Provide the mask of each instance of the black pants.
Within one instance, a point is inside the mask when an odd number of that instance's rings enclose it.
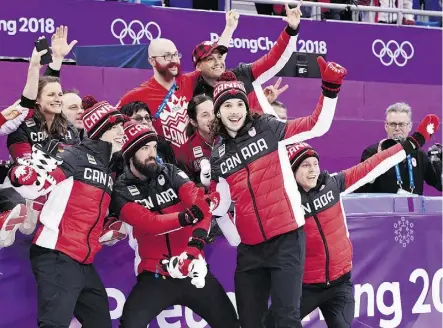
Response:
[[[191,279],[187,278],[183,279],[175,279],[168,277],[160,277],[156,278],[154,273],[145,271],[137,276],[137,283],[133,288],[124,306],[120,328],[146,328],[149,323],[162,311],[173,305],[182,305],[188,307],[206,321],[211,328],[238,328],[240,327],[234,307],[222,286],[210,271],[206,276],[205,287],[200,289],[191,284]]]
[[[238,245],[237,267],[235,275],[235,287],[237,307],[242,328],[258,328],[263,327],[263,319],[268,310],[268,300],[270,295],[274,306],[274,316],[277,328],[301,328],[300,306],[305,256],[305,235],[302,227],[294,231],[278,236],[266,242],[251,246],[242,244]]]
[[[34,245],[30,249],[30,255],[32,268],[38,287],[38,328],[68,328],[72,319],[73,314],[82,325],[83,328],[112,328],[109,310],[108,297],[105,289],[93,265],[91,264],[81,264],[63,253],[47,249]]]
[[[26,204],[25,200],[15,189],[11,188],[6,188],[4,189],[0,189],[0,212],[12,210],[17,204]]]
[[[353,292],[353,286],[350,278],[351,276],[349,273],[332,282],[330,286],[326,286],[325,284],[304,284],[303,287],[301,309],[301,317],[303,318],[319,307],[325,319],[326,323],[329,328],[350,328],[354,318],[355,304]],[[269,312],[266,318],[266,328],[276,328],[271,310]]]

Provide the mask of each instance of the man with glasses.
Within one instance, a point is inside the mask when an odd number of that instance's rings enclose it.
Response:
[[[135,123],[141,124],[146,126],[151,129],[155,129],[153,126],[152,118],[150,110],[146,104],[140,101],[129,103],[120,108],[121,113],[127,116]],[[164,136],[159,135],[158,140],[157,149],[159,161],[163,163],[169,163],[174,165],[178,165],[177,164],[174,153],[172,149],[171,144]]]
[[[158,135],[163,137],[170,142],[175,153],[187,140],[186,131],[186,127],[188,122],[187,109],[188,103],[192,98],[193,94],[200,72],[196,71],[185,74],[181,74],[181,65],[180,60],[182,55],[171,40],[160,38],[151,41],[148,49],[149,61],[153,68],[154,73],[152,77],[141,85],[124,95],[117,106],[119,108],[131,102],[140,101],[145,103],[151,109],[152,117],[152,124]],[[226,16],[227,21],[225,29],[217,45],[227,46],[232,36],[236,26],[233,22],[235,11],[229,11]]]
[[[405,160],[376,179],[360,188],[355,192],[370,193],[412,193],[422,195],[424,182],[440,191],[442,190],[442,184],[441,177],[442,173],[441,158],[441,145],[436,144],[432,147],[434,151],[428,155],[423,151],[419,150],[412,152]],[[375,144],[370,146],[364,150],[361,159],[362,162],[376,154],[400,141],[400,142],[407,138],[412,128],[412,116],[411,107],[405,103],[396,103],[389,106],[386,111],[385,129],[388,137]],[[438,152],[436,157],[434,152]]]

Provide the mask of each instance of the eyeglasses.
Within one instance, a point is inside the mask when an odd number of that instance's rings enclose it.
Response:
[[[182,58],[182,54],[178,52],[176,52],[172,54],[168,53],[164,55],[160,56],[151,56],[151,58],[157,58],[161,57],[164,58],[165,61],[171,61],[175,58],[180,59]]]
[[[407,127],[410,123],[411,122],[406,123],[402,123],[390,122],[386,122],[386,123],[389,127],[394,129],[398,126],[399,128],[403,128]]]
[[[130,117],[134,120],[138,122],[142,122],[144,120],[149,123],[150,122],[152,122],[152,119],[150,115],[140,116],[142,115],[136,115],[132,117]]]

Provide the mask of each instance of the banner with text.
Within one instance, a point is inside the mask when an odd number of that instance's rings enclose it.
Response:
[[[354,250],[354,267],[352,272],[355,298],[355,319],[352,327],[442,327],[443,300],[442,296],[443,284],[441,198],[416,197],[410,198],[393,196],[359,197],[354,196],[344,200],[346,211],[355,213],[368,212],[380,212],[376,215],[368,215],[348,214],[348,225]],[[36,327],[36,288],[28,258],[31,237],[24,237],[20,235],[19,239],[12,247],[0,249],[0,289],[2,293],[0,300],[0,328],[21,327]],[[118,327],[118,322],[122,312],[124,303],[135,281],[134,270],[134,252],[126,240],[112,247],[104,247],[96,258],[95,265],[106,287],[110,302],[110,311],[114,327]],[[216,242],[206,248],[207,258],[212,271],[221,282],[235,306],[235,298],[233,278],[236,260],[236,249],[228,244],[221,236]],[[194,315],[190,309],[177,305],[162,312],[148,327],[153,328],[204,328],[208,327],[205,321]],[[304,327],[320,328],[325,326],[321,314],[316,310],[303,320]],[[79,324],[74,319],[70,328],[80,328]],[[397,213],[386,215],[390,208],[395,208]],[[146,294],[146,303],[156,302]]]
[[[184,70],[193,70],[191,55],[194,46],[205,40],[217,41],[225,26],[225,13],[149,7],[143,5],[92,1],[44,0],[22,1],[7,0],[2,6],[0,14],[0,56],[21,57],[30,57],[33,43],[40,35],[50,36],[58,25],[69,25],[69,38],[79,40],[79,45],[148,44],[152,39],[160,37],[172,39],[183,54],[182,62]],[[311,53],[325,54],[328,59],[338,62],[347,68],[350,80],[441,85],[442,75],[434,73],[442,71],[442,30],[431,29],[316,21],[302,20],[300,34],[295,51]],[[286,25],[280,18],[243,16],[231,42],[227,63],[230,68],[241,62],[252,62],[267,53]]]

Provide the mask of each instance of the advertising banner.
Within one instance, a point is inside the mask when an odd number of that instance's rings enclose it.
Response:
[[[352,275],[355,299],[355,319],[352,327],[441,327],[443,307],[442,291],[443,287],[441,198],[426,198],[441,207],[430,206],[430,211],[424,197],[417,197],[412,203],[420,203],[424,205],[402,208],[401,203],[409,204],[404,197],[396,202],[397,206],[386,206],[390,202],[394,204],[396,196],[380,197],[377,203],[384,204],[377,215],[365,215],[360,213],[368,201],[366,212],[377,212],[374,201],[364,197],[359,199],[354,196],[348,207],[348,199],[343,200],[348,214],[347,222],[354,251],[354,258]],[[21,327],[36,327],[36,288],[28,257],[31,237],[21,237],[12,247],[0,249],[0,289],[2,293],[0,300],[0,328]],[[111,247],[104,247],[95,260],[95,265],[106,287],[110,302],[110,311],[113,321],[113,327],[118,327],[118,320],[122,313],[124,303],[135,281],[134,268],[134,252],[126,240]],[[208,262],[212,271],[222,284],[235,305],[235,298],[233,278],[236,260],[236,249],[228,244],[221,236],[217,241],[206,248]],[[182,306],[176,305],[162,312],[148,327],[153,328],[207,328],[207,324],[190,310]],[[321,314],[316,310],[303,320],[304,327],[317,328],[326,327]],[[79,324],[74,319],[70,328],[80,328]],[[157,301],[146,295],[146,304]],[[396,208],[396,212],[387,213],[391,207]],[[352,209],[356,210],[356,214],[348,213]]]
[[[194,47],[203,40],[217,41],[225,26],[225,14],[218,12],[201,12],[188,10],[148,7],[144,5],[90,1],[48,0],[19,1],[7,0],[0,12],[0,56],[21,57],[30,57],[32,43],[41,35],[48,37],[55,31],[55,27],[61,25],[69,25],[69,39],[78,39],[79,45],[149,44],[150,40],[160,37],[173,40],[179,51],[183,53],[182,63],[185,70],[192,70],[191,54]],[[434,73],[442,71],[442,31],[438,29],[431,29],[378,25],[357,24],[303,20],[301,24],[300,34],[295,51],[310,53],[325,54],[327,59],[335,61],[348,68],[349,80],[441,85],[442,75]],[[241,62],[253,62],[268,52],[286,24],[280,18],[249,16],[244,15],[240,19],[239,25],[231,41],[227,63],[230,68]]]

